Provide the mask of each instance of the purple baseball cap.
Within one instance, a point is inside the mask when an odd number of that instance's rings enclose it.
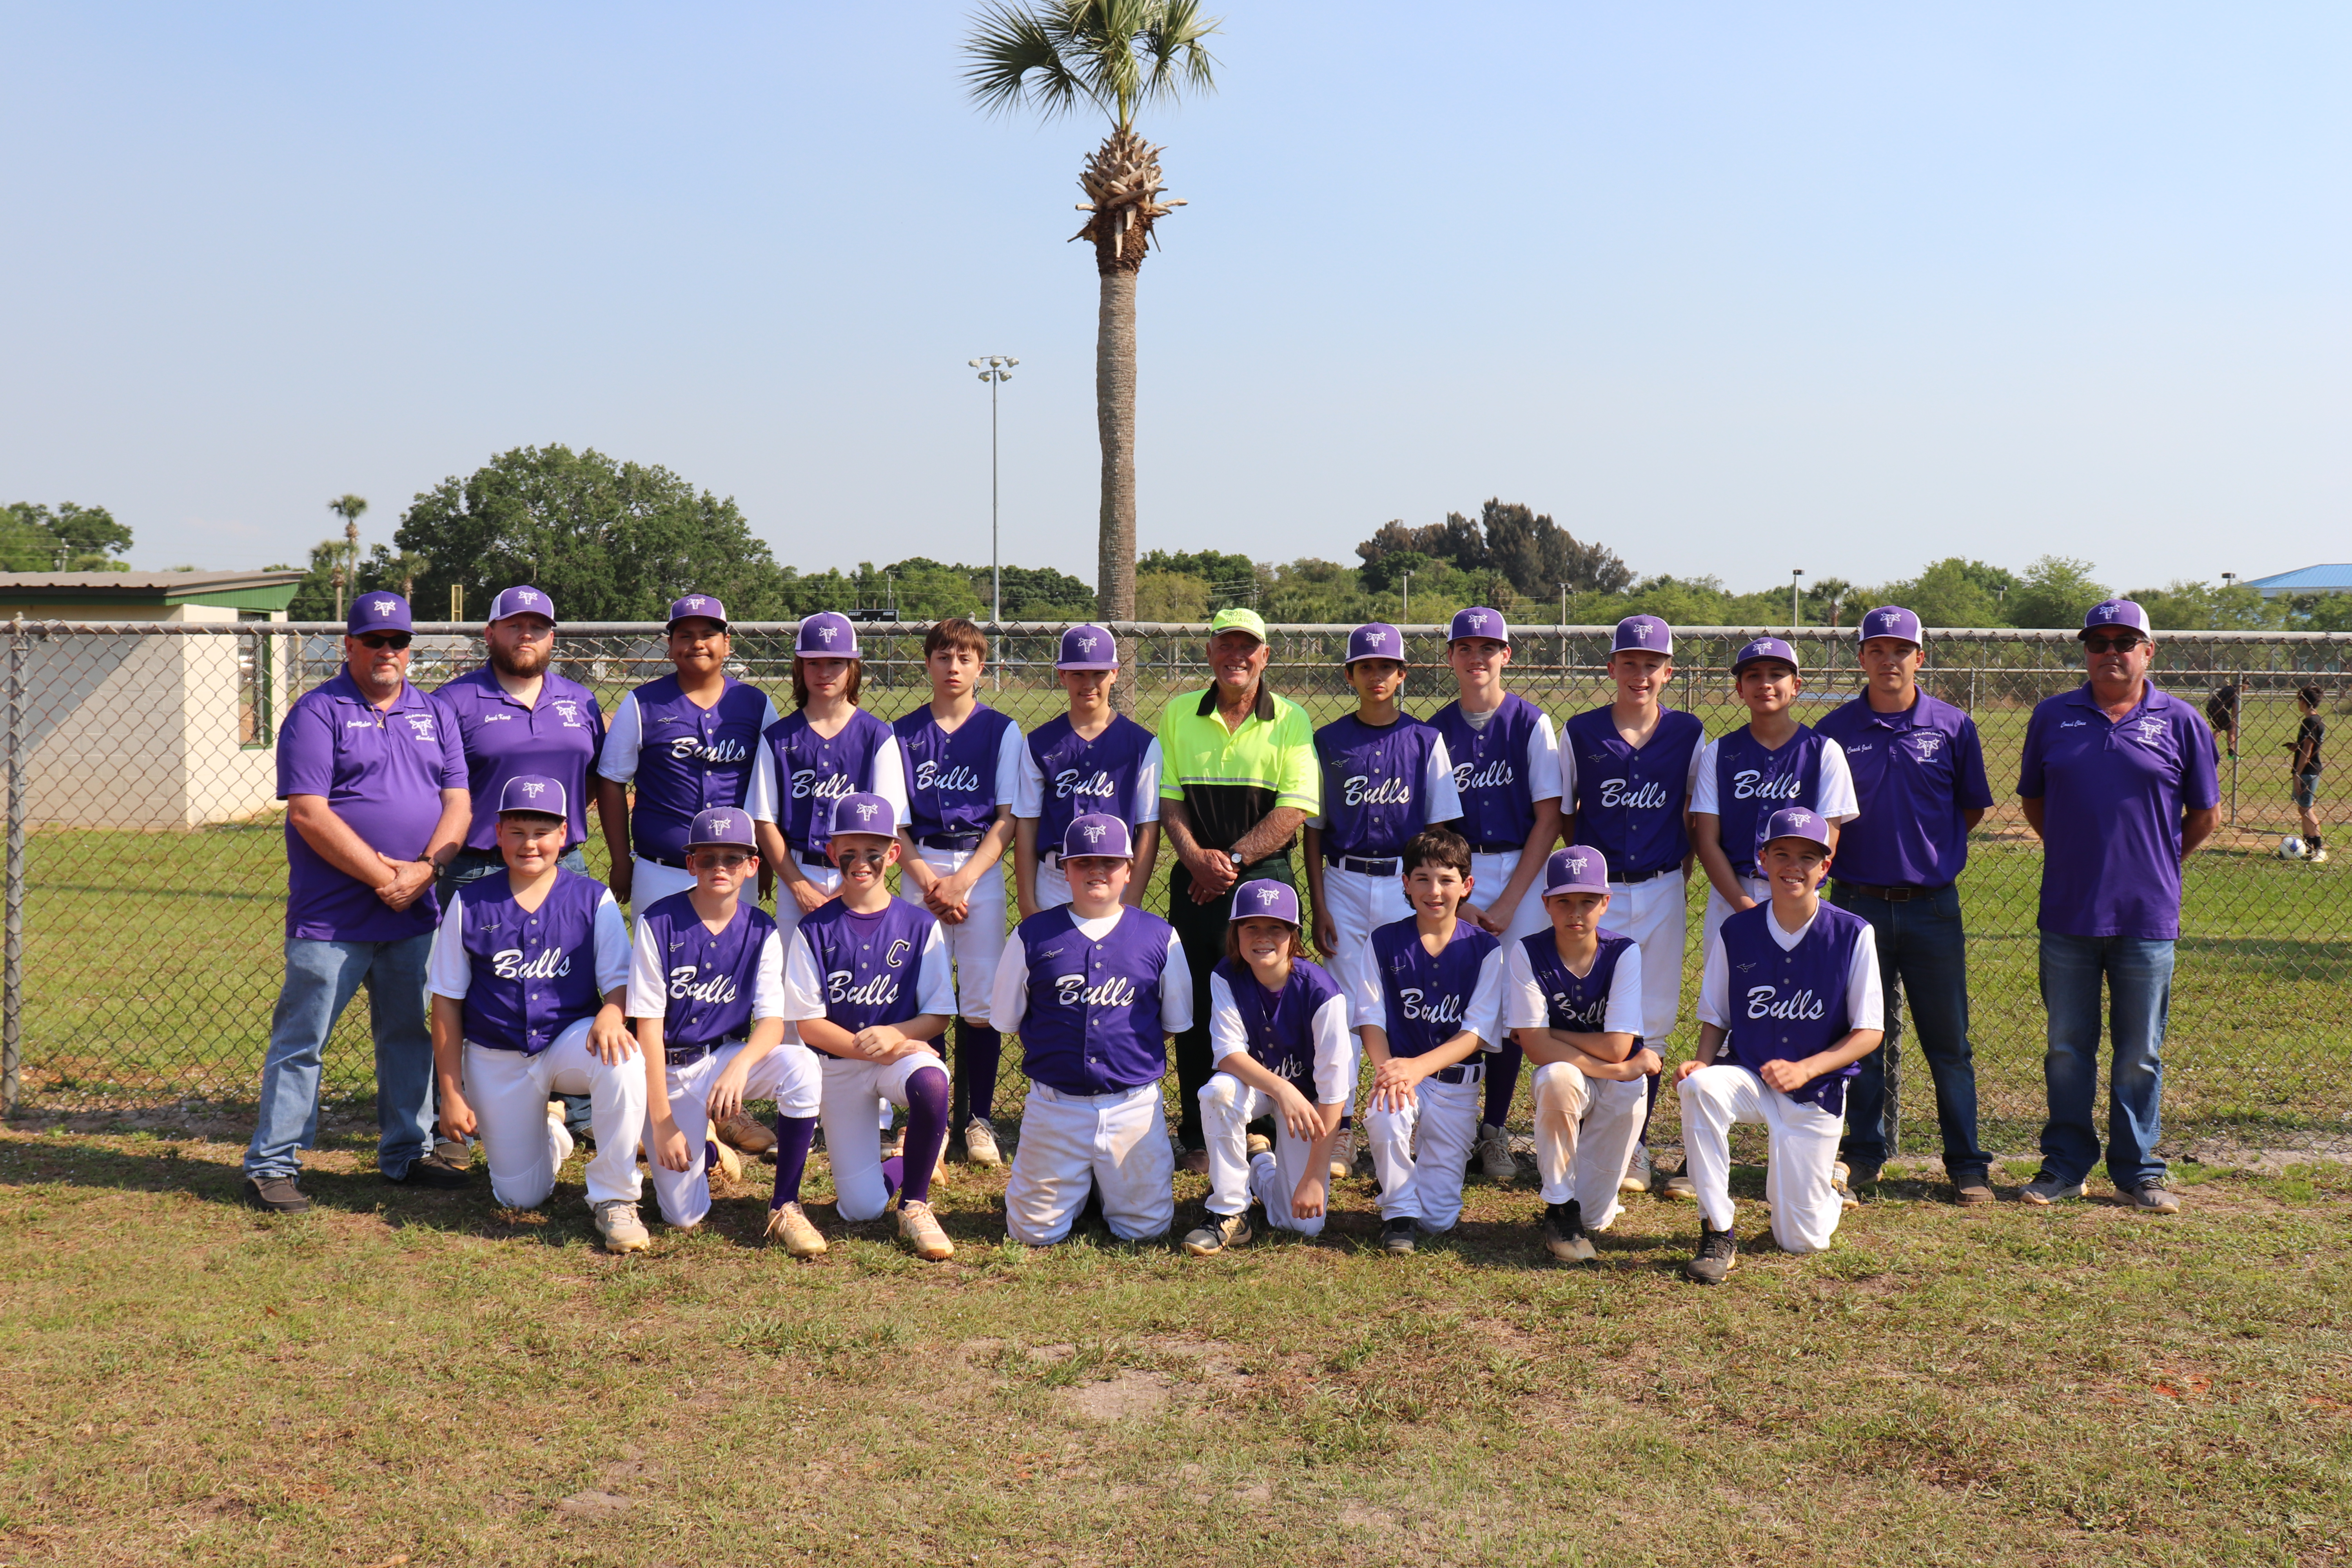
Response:
[[[1509,645],[1510,639],[1506,620],[1499,611],[1486,606],[1471,606],[1457,612],[1452,619],[1447,639],[1449,644],[1470,637],[1486,638]]]
[[[705,846],[737,847],[756,852],[756,843],[751,817],[743,808],[722,808],[703,809],[692,820],[685,842],[687,848]]]
[[[1797,838],[1815,844],[1826,850],[1830,848],[1828,820],[1818,813],[1805,807],[1786,807],[1773,813],[1769,820],[1762,842],[1765,846],[1780,838]]]
[[[1632,651],[1654,652],[1671,657],[1674,651],[1672,628],[1662,618],[1648,615],[1634,615],[1622,619],[1616,625],[1611,653]]]
[[[551,598],[535,586],[517,585],[502,590],[493,600],[485,617],[486,625],[517,615],[536,614],[554,624],[556,618]]]
[[[890,801],[877,794],[856,793],[842,796],[835,803],[829,831],[830,837],[836,837],[845,835],[870,835],[891,837],[898,832],[895,810]]]
[[[413,633],[413,622],[410,605],[400,595],[381,591],[373,591],[356,595],[350,606],[347,621],[347,635],[355,637],[370,633],[394,632]]]
[[[682,619],[698,617],[709,619],[716,623],[722,631],[728,629],[728,616],[723,603],[715,596],[697,594],[681,596],[672,603],[669,608],[667,625],[672,628]]]
[[[1608,892],[1608,868],[1605,858],[1600,850],[1585,845],[1571,845],[1553,852],[1547,859],[1543,899],[1571,892]]]
[[[1924,635],[1919,618],[1912,610],[1897,605],[1887,605],[1870,610],[1863,617],[1857,627],[1857,645],[1880,637],[1906,640],[1924,647]]]
[[[498,809],[500,815],[510,813],[531,813],[562,818],[568,817],[568,804],[563,784],[551,777],[535,774],[518,774],[508,779],[501,789]]]
[[[1301,924],[1298,897],[1295,889],[1284,882],[1268,879],[1244,882],[1235,889],[1233,898],[1232,921],[1254,918],[1271,919],[1286,922],[1295,927]]]
[[[2144,608],[2136,601],[2123,598],[2103,600],[2085,614],[2083,629],[2078,637],[2119,627],[2135,631],[2152,640],[2152,627]]]
[[[1736,655],[1732,668],[1735,677],[1749,663],[1766,659],[1776,659],[1788,663],[1794,670],[1801,668],[1796,651],[1788,641],[1775,637],[1764,636],[1753,639],[1742,647]]]
[[[799,625],[794,651],[800,657],[860,658],[855,625],[843,615],[834,612],[818,612],[804,618]]]
[[[1397,626],[1384,623],[1371,623],[1357,627],[1349,636],[1344,664],[1350,665],[1360,660],[1379,658],[1407,662],[1403,635]]]
[[[1099,813],[1076,816],[1066,832],[1059,858],[1064,860],[1084,857],[1111,857],[1133,859],[1133,852],[1129,827],[1120,817]]]
[[[1062,636],[1055,668],[1062,670],[1097,671],[1118,669],[1118,660],[1115,639],[1106,627],[1093,624],[1084,624],[1069,627]]]

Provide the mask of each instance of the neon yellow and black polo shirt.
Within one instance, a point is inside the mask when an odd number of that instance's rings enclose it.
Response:
[[[1276,807],[1296,807],[1314,816],[1321,807],[1321,773],[1309,718],[1299,705],[1277,696],[1261,680],[1255,710],[1234,733],[1216,715],[1216,687],[1171,699],[1160,719],[1157,733],[1162,757],[1160,798],[1183,800],[1197,842],[1208,848],[1227,848]]]

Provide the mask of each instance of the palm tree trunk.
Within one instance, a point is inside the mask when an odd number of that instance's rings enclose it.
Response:
[[[1097,415],[1101,457],[1101,485],[1098,544],[1098,612],[1106,621],[1130,620],[1134,616],[1137,507],[1135,457],[1135,394],[1137,356],[1135,307],[1137,272],[1127,267],[1115,265],[1100,271],[1097,375]]]

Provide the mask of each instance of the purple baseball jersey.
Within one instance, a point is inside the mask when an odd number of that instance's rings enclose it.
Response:
[[[461,936],[472,976],[463,1002],[464,1038],[486,1047],[536,1055],[549,1048],[565,1027],[599,1011],[594,917],[608,890],[595,879],[562,869],[538,910],[524,910],[511,894],[509,873],[503,869],[459,887],[450,919],[462,921]]]
[[[896,735],[892,726],[863,709],[856,709],[843,729],[830,739],[816,732],[803,711],[789,714],[769,727],[762,740],[774,757],[780,795],[775,821],[793,850],[806,859],[823,861],[829,843],[833,804],[846,795],[876,791],[877,753]]]
[[[1636,945],[1632,938],[1604,931],[1600,933],[1598,952],[1588,973],[1579,977],[1559,956],[1555,933],[1547,929],[1524,936],[1521,943],[1536,982],[1547,1002],[1547,1027],[1587,1034],[1603,1032],[1612,981],[1621,958]]]
[[[597,702],[586,687],[551,671],[543,676],[536,704],[527,708],[506,693],[493,668],[487,666],[446,682],[432,694],[459,740],[466,758],[475,812],[466,841],[467,847],[488,851],[497,846],[497,803],[506,781],[520,774],[534,773],[554,778],[564,786],[568,806],[567,847],[584,842],[588,775],[603,742],[605,726]]]
[[[1842,705],[1821,721],[1818,732],[1843,749],[1862,814],[1842,829],[1833,873],[1841,879],[1884,887],[1936,888],[1955,882],[1967,862],[1966,811],[1992,805],[1977,726],[1961,710],[1921,690],[1910,709],[1892,715],[1873,710],[1865,695]]]
[[[853,911],[840,900],[831,900],[803,919],[794,938],[808,948],[824,984],[826,1020],[852,1032],[879,1025],[905,1023],[923,1013],[919,979],[923,952],[938,922],[928,910],[894,897],[883,910],[866,915]]]
[[[1375,929],[1371,935],[1371,960],[1382,991],[1389,1052],[1393,1057],[1418,1057],[1437,1048],[1475,1025],[1469,1016],[1486,958],[1500,949],[1497,937],[1467,921],[1457,921],[1454,935],[1441,953],[1432,957],[1422,944],[1415,919],[1410,917]],[[1486,1039],[1488,1047],[1500,1042]]]
[[[2040,701],[2031,717],[2024,744],[2018,794],[2045,802],[2039,928],[2060,934],[2175,940],[2179,931],[2182,813],[2216,805],[2218,794],[2212,738],[2197,709],[2148,683],[2140,704],[2120,721],[2110,721],[2086,686]]]
[[[1324,855],[1374,858],[1396,858],[1412,837],[1429,825],[1432,805],[1423,790],[1433,753],[1444,743],[1434,726],[1405,714],[1386,727],[1371,726],[1350,713],[1315,731],[1315,744],[1323,772],[1321,845]]]
[[[1168,1061],[1161,1010],[1161,975],[1174,931],[1167,921],[1142,910],[1126,909],[1100,942],[1088,940],[1066,904],[1022,921],[1015,934],[1025,953],[1028,990],[1021,1032],[1026,1077],[1063,1093],[1088,1095],[1132,1089],[1164,1078]]]
[[[674,674],[647,683],[634,691],[639,729],[631,820],[634,853],[677,868],[684,865],[686,835],[694,816],[702,809],[743,805],[769,700],[758,689],[730,677],[717,703],[707,710],[683,693]]]
[[[1066,714],[1055,717],[1026,735],[1027,749],[1044,781],[1036,841],[1042,846],[1059,846],[1076,816],[1096,812],[1118,816],[1133,831],[1143,819],[1138,796],[1139,773],[1155,738],[1150,729],[1125,715],[1117,715],[1092,742],[1076,734]]]
[[[1765,926],[1772,910],[1769,901],[1729,915],[1719,928],[1729,972],[1731,1024],[1727,1044],[1738,1061],[1755,1071],[1772,1060],[1800,1060],[1829,1048],[1852,1030],[1854,999],[1848,994],[1854,946],[1870,929],[1863,918],[1823,901],[1801,942],[1784,952]],[[1858,1062],[1802,1085],[1790,1099],[1813,1104],[1832,1117],[1843,1113],[1845,1081],[1859,1074]]]
[[[1563,725],[1562,749],[1573,761],[1573,808],[1578,839],[1601,851],[1615,879],[1676,867],[1690,852],[1685,814],[1692,771],[1705,741],[1704,724],[1694,713],[1664,709],[1649,740],[1638,749],[1628,745],[1616,730],[1611,707],[1602,707],[1575,715]]]
[[[1246,963],[1226,956],[1215,964],[1212,973],[1223,978],[1241,1019],[1250,1056],[1277,1076],[1302,1088],[1310,1100],[1318,1098],[1316,1079],[1316,1042],[1313,1030],[1316,1015],[1329,1002],[1343,995],[1340,987],[1327,971],[1308,960],[1294,957],[1287,980],[1279,994],[1266,992]]]
[[[1482,728],[1473,729],[1462,714],[1459,700],[1446,705],[1429,721],[1444,739],[1454,765],[1455,787],[1462,805],[1461,832],[1473,846],[1505,843],[1514,848],[1522,847],[1535,826],[1533,781],[1528,775],[1528,747],[1542,718],[1539,709],[1513,692],[1507,695]]]
[[[317,795],[372,848],[400,860],[422,858],[441,816],[441,791],[468,786],[464,754],[439,706],[427,694],[406,683],[388,710],[369,702],[346,670],[296,700],[279,727],[276,751],[278,796]],[[395,942],[431,932],[440,910],[430,889],[405,910],[384,906],[373,888],[331,864],[302,837],[289,820],[285,830],[289,865],[286,935],[298,940]]]
[[[666,1047],[705,1046],[746,1037],[751,1024],[757,973],[765,941],[777,928],[775,921],[748,900],[739,902],[733,920],[719,932],[711,932],[692,907],[690,893],[681,892],[652,902],[640,916],[638,942],[651,938],[661,954],[667,983],[663,1037]]]
[[[1005,733],[1015,726],[1008,716],[982,703],[951,733],[940,728],[927,703],[897,719],[891,726],[898,738],[908,790],[908,820],[902,824],[919,840],[931,836],[982,833],[992,823],[997,806],[1013,805],[1009,798],[999,800],[999,759]]]
[[[1799,724],[1796,735],[1777,749],[1766,748],[1746,726],[1720,739],[1716,754],[1716,792],[1720,841],[1736,871],[1742,877],[1755,877],[1767,824],[1773,812],[1792,805],[1821,810],[1823,737],[1809,726]]]

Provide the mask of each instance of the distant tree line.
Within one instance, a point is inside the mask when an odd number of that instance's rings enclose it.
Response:
[[[132,546],[131,530],[117,522],[104,507],[83,507],[68,500],[52,508],[43,503],[20,501],[0,506],[0,570],[14,572],[87,571],[124,571],[128,566],[120,557]]]

